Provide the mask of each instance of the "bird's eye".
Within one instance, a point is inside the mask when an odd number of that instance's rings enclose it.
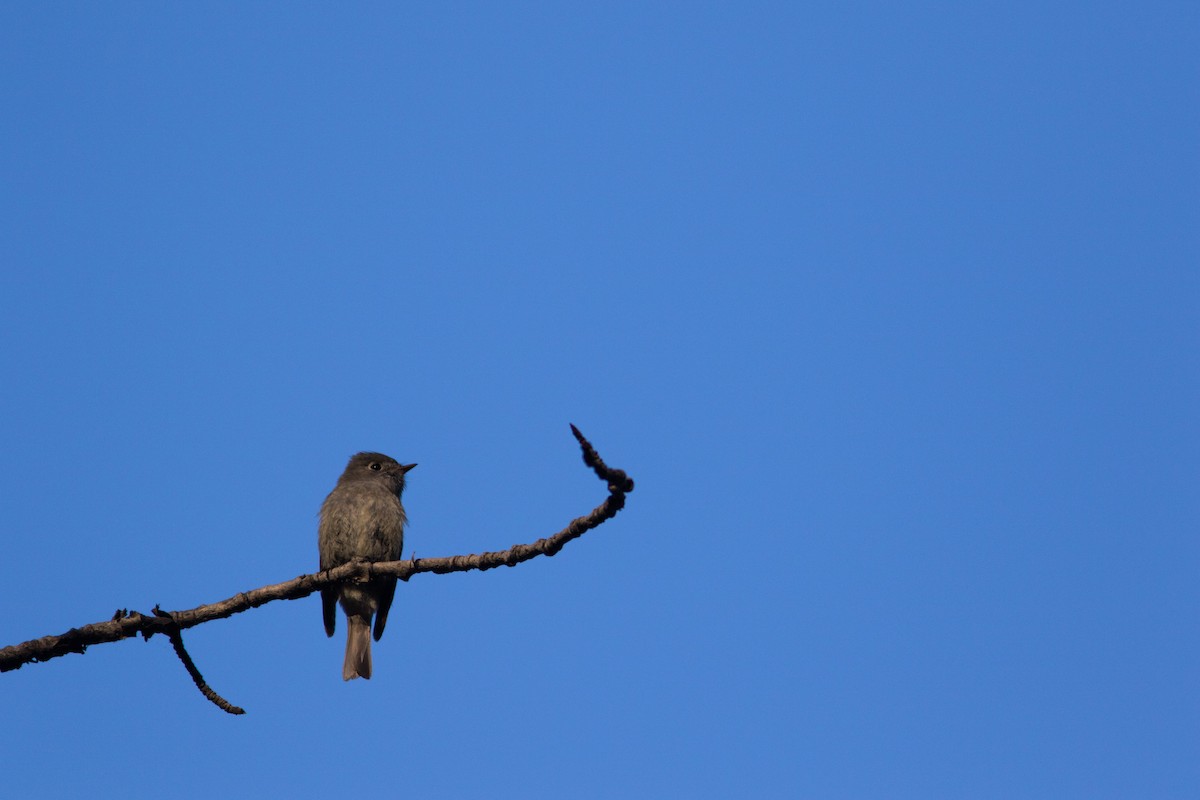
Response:
[[[381,468],[381,464],[378,462],[372,462],[369,466],[370,469],[374,471],[379,471]]]

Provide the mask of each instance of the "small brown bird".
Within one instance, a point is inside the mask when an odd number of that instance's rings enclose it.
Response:
[[[375,562],[400,560],[406,516],[400,499],[405,485],[405,474],[417,464],[403,465],[382,453],[364,452],[353,456],[334,488],[323,503],[320,512],[318,540],[321,570],[327,570],[357,559]],[[339,601],[348,621],[347,643],[343,671],[343,679],[372,678],[370,634],[374,616],[373,638],[378,641],[383,633],[398,579],[383,577],[364,583],[346,583],[321,590],[323,618],[326,634],[332,638],[336,623],[336,606]]]

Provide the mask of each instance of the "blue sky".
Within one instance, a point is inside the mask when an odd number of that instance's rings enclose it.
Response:
[[[10,5],[0,11],[0,375],[0,502],[8,551],[0,645],[108,618],[116,607],[186,609],[316,568],[316,510],[352,452],[371,448],[420,465],[409,477],[407,550],[426,557],[500,549],[550,534],[603,499],[603,486],[581,465],[569,421],[638,481],[625,512],[552,558],[481,574],[417,577],[399,588],[371,681],[341,682],[342,636],[325,639],[315,596],[192,629],[186,643],[213,687],[249,713],[233,719],[202,700],[163,639],[120,642],[0,676],[5,786],[18,797],[326,797],[335,792],[422,797],[1176,798],[1200,792],[1198,302],[1200,298],[1200,12],[1190,3],[801,3],[414,4]]]

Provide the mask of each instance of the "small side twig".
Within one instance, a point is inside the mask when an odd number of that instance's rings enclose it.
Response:
[[[170,623],[164,633],[168,637],[177,656],[180,660],[196,686],[205,697],[219,708],[233,715],[242,715],[246,713],[244,709],[230,703],[213,690],[207,683],[186,650],[182,638],[181,631],[169,612],[163,611],[156,605],[153,611],[156,617],[168,619]],[[148,639],[153,633],[147,633],[144,638]]]

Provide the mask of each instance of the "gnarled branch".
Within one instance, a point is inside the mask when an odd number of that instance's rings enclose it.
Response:
[[[317,573],[302,575],[291,580],[243,592],[221,601],[182,611],[162,612],[156,607],[150,616],[120,608],[109,620],[71,629],[62,634],[43,637],[0,649],[0,672],[15,670],[29,663],[38,663],[71,653],[83,653],[89,646],[139,636],[148,639],[158,632],[169,637],[193,679],[206,697],[233,714],[242,711],[224,701],[209,688],[182,648],[181,631],[211,621],[229,617],[276,600],[300,599],[331,585],[347,581],[363,581],[375,576],[393,576],[405,581],[417,574],[463,572],[515,565],[542,555],[553,556],[567,543],[615,516],[624,507],[626,494],[633,490],[633,482],[623,470],[609,468],[575,426],[570,427],[581,447],[584,461],[607,485],[609,496],[588,514],[576,518],[558,533],[529,544],[517,544],[506,550],[469,555],[387,562],[356,561]]]

